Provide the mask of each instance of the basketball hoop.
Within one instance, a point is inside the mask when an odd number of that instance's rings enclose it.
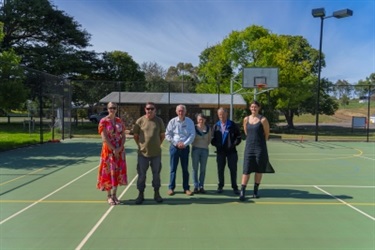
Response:
[[[259,92],[260,91],[262,90],[262,89],[267,87],[267,84],[263,83],[257,83],[256,86]]]

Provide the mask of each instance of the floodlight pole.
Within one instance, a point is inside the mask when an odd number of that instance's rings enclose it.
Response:
[[[319,50],[318,69],[318,78],[316,92],[316,104],[315,111],[316,115],[315,134],[315,141],[318,141],[319,119],[319,110],[320,104],[319,106],[320,99],[321,77],[322,52],[323,31],[324,19],[330,18],[332,17],[339,18],[343,18],[348,17],[353,15],[353,11],[346,9],[333,12],[333,15],[329,16],[325,16],[325,12],[324,8],[320,8],[318,9],[314,9],[312,10],[312,14],[314,18],[318,17],[321,19],[320,32]]]
[[[322,53],[322,45],[323,33],[324,17],[321,17],[320,34],[319,50],[318,69],[318,79],[316,93],[316,106],[315,110],[316,114],[315,135],[315,141],[318,141],[319,120],[319,111],[320,93],[321,77],[321,73]]]
[[[220,83],[218,79],[217,82],[217,87],[218,97],[217,95],[218,103],[218,107],[217,107],[219,110],[220,106]]]

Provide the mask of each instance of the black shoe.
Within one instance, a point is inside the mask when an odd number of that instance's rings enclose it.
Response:
[[[245,191],[243,190],[241,190],[239,198],[240,201],[245,201]]]
[[[217,193],[222,193],[223,191],[223,189],[222,188],[218,188],[217,191]]]
[[[160,195],[159,191],[155,191],[154,194],[154,200],[158,203],[164,202],[163,201],[163,199]]]
[[[237,189],[233,189],[234,194],[239,195],[240,193],[241,192]]]
[[[135,204],[139,204],[138,205],[143,203],[144,199],[144,193],[143,192],[139,192],[139,194],[135,201]]]
[[[198,194],[199,192],[198,188],[194,188],[193,192],[195,193],[193,194]]]
[[[258,199],[261,197],[257,194],[253,194],[253,196],[251,197]]]
[[[205,194],[206,192],[203,187],[202,188],[201,187],[199,191],[201,194]]]

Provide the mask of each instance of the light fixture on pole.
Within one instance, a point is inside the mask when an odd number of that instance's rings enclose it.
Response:
[[[320,32],[319,53],[318,74],[318,81],[316,91],[316,106],[315,110],[316,114],[315,137],[315,141],[318,141],[318,137],[319,115],[319,107],[320,95],[321,75],[321,69],[322,53],[322,49],[323,29],[324,19],[331,18],[331,17],[340,18],[338,19],[348,17],[353,15],[353,11],[349,9],[345,9],[336,11],[330,16],[325,16],[325,9],[323,8],[312,9],[312,16],[315,18],[319,18],[321,19]]]

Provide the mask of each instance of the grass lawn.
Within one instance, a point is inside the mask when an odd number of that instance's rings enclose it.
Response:
[[[35,130],[29,133],[28,128],[24,128],[23,123],[0,123],[0,151],[12,149],[27,145],[40,143],[41,139],[39,126],[35,125]],[[52,139],[52,134],[50,130],[43,128],[43,141],[47,141]]]

